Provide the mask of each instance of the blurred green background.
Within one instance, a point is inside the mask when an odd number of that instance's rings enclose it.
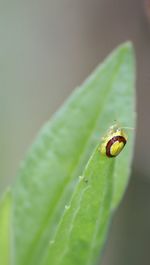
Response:
[[[149,21],[150,13],[150,1],[134,0],[71,0],[15,1],[2,0],[0,4],[0,122],[1,126],[0,149],[0,193],[13,181],[20,163],[40,128],[66,99],[73,89],[81,83],[105,56],[121,43],[127,40],[132,40],[135,48],[137,61],[137,99],[138,121],[134,160],[131,180],[124,199],[112,221],[109,237],[104,253],[102,265],[150,265],[150,208],[149,204],[150,198],[150,182],[149,155],[150,143],[149,139],[150,131],[149,117],[150,113],[149,101],[150,97],[150,25]]]

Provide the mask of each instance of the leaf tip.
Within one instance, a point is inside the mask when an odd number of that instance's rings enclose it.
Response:
[[[121,51],[122,52],[128,56],[133,61],[135,56],[134,55],[134,47],[132,42],[130,41],[126,41],[126,42],[120,45],[119,47]]]

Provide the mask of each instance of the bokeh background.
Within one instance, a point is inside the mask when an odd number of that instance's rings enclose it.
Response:
[[[137,135],[131,181],[123,201],[113,219],[103,258],[102,265],[150,265],[150,170],[149,166],[150,134],[150,30],[150,1],[138,0],[36,0],[21,0],[0,0],[0,7],[0,129],[0,193],[4,190],[6,186],[12,183],[20,163],[37,133],[43,124],[57,109],[64,101],[75,87],[79,85],[106,55],[121,43],[127,40],[132,40],[135,48],[137,63],[137,101],[138,118]]]

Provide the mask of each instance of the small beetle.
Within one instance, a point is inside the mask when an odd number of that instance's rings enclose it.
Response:
[[[105,155],[110,158],[112,157],[116,157],[122,150],[126,144],[127,140],[127,137],[123,129],[123,128],[118,127],[116,123],[115,125],[111,126],[107,134],[106,135],[102,140],[102,142],[100,147],[100,151],[102,155]]]

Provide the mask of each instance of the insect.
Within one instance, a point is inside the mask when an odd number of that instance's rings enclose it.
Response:
[[[122,150],[126,144],[127,142],[127,136],[123,129],[123,128],[117,126],[119,125],[116,124],[112,126],[111,126],[106,135],[102,140],[102,141],[101,145],[99,149],[102,155],[105,155],[110,158],[112,157],[116,157]]]

